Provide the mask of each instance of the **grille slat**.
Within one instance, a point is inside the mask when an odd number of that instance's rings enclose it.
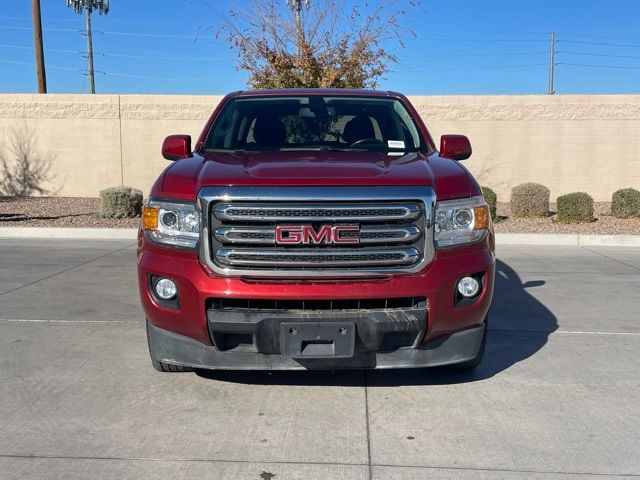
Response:
[[[383,244],[410,243],[418,239],[421,234],[420,229],[414,225],[398,225],[394,226],[362,226],[359,231],[349,231],[342,234],[343,238],[359,238],[361,244]],[[221,244],[256,244],[275,245],[275,226],[265,226],[261,227],[247,226],[219,226],[214,232],[215,237]]]
[[[419,256],[418,251],[412,247],[397,249],[336,249],[298,250],[290,249],[270,250],[245,248],[241,249],[227,248],[217,249],[216,258],[221,264],[231,266],[253,266],[258,265],[268,267],[277,267],[283,265],[294,265],[300,267],[322,267],[327,268],[361,264],[386,266],[387,265],[405,265],[415,263]]]
[[[385,222],[389,221],[410,220],[417,218],[421,212],[420,206],[416,203],[379,205],[375,204],[334,204],[326,203],[322,204],[310,203],[303,206],[277,205],[273,203],[266,205],[251,203],[221,203],[215,206],[214,215],[217,219],[224,221],[265,222],[304,221],[329,221],[333,222],[348,221],[362,222],[367,221]]]

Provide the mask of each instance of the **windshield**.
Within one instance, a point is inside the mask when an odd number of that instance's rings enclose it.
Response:
[[[409,113],[398,99],[388,98],[308,95],[310,96],[292,96],[237,98],[230,100],[214,123],[203,146],[207,150],[248,150],[252,151],[295,150],[361,150],[399,152],[418,151],[428,149]]]

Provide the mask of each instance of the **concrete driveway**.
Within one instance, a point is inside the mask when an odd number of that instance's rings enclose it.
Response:
[[[134,246],[127,242],[0,240],[0,478],[5,479],[139,479],[498,479],[623,478],[640,476],[640,249],[561,247],[501,247],[487,355],[483,364],[473,376],[437,371],[257,373],[161,374],[152,369],[148,357],[142,312],[138,306]]]

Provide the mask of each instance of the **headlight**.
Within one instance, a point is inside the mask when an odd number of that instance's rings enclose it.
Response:
[[[199,238],[200,226],[199,213],[195,203],[177,203],[153,200],[149,200],[143,211],[143,228],[149,239],[156,243],[192,249],[196,247]]]
[[[468,244],[480,241],[484,238],[490,224],[489,209],[483,197],[479,197],[437,202],[436,207],[434,226],[434,238],[437,247],[444,247]]]

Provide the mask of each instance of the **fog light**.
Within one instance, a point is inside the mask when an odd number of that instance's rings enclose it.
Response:
[[[163,278],[158,280],[154,287],[155,291],[159,298],[165,300],[169,300],[174,298],[177,294],[177,286],[175,282],[167,278]]]
[[[473,277],[467,276],[460,279],[457,284],[457,289],[460,294],[465,298],[469,298],[473,297],[477,295],[480,289],[480,284],[478,280]]]

